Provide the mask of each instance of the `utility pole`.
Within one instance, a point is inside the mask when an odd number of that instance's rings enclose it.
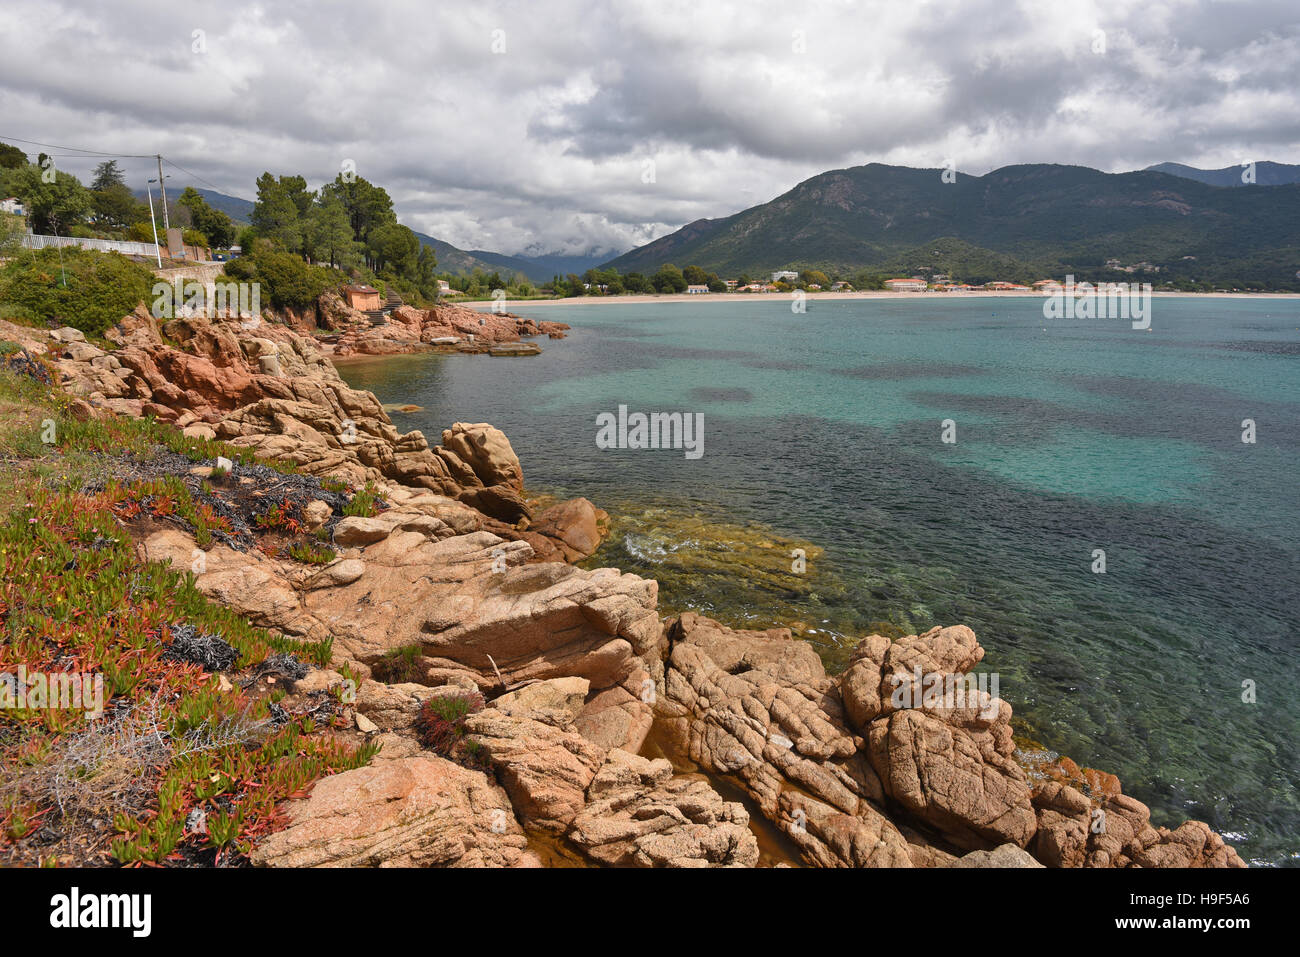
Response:
[[[160,270],[162,266],[161,259],[161,247],[158,241],[158,236],[156,228],[156,221],[153,208],[151,188],[147,183],[147,193],[149,198],[150,220],[153,230],[157,262]]]
[[[165,230],[170,229],[165,186],[165,181],[162,170],[162,158],[160,154],[156,154],[158,166],[158,180],[160,185],[161,201],[164,213]]]

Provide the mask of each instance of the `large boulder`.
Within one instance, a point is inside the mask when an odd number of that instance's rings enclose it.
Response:
[[[527,849],[527,841],[503,790],[481,773],[432,755],[422,755],[383,761],[322,779],[307,797],[286,803],[290,825],[262,841],[250,855],[254,865],[279,867],[505,867],[538,866],[540,862]]]
[[[1013,759],[996,751],[990,734],[975,735],[917,710],[904,710],[872,722],[868,736],[869,756],[887,795],[914,816],[939,830],[957,847],[976,850],[1010,842],[1024,848],[1033,837],[1037,826],[1025,772]]]
[[[583,560],[595,553],[608,531],[608,514],[595,506],[585,498],[578,498],[554,504],[537,514],[529,527],[531,531],[545,536],[555,541],[561,550],[566,561],[575,562]]]
[[[698,776],[674,776],[671,764],[664,759],[651,760],[619,750],[612,751],[588,788],[588,803],[574,820],[567,838],[598,863],[616,866],[662,867],[753,867],[759,860],[759,849],[743,804],[724,801],[706,780]]]
[[[518,492],[523,489],[522,467],[505,434],[487,423],[456,423],[442,432],[442,447],[455,455],[472,469],[484,486],[504,485]]]
[[[561,835],[584,807],[586,791],[605,759],[605,751],[573,731],[527,717],[515,717],[493,707],[467,716],[465,726],[469,738],[487,757],[506,791],[515,810],[528,825]]]
[[[789,637],[788,631],[756,632],[736,631],[695,615],[684,615],[665,626],[671,647],[655,709],[662,722],[664,743],[673,753],[708,772],[734,775],[765,815],[784,828],[809,863],[820,866],[911,866],[907,842],[881,811],[882,787],[846,722],[834,685],[811,647]]]

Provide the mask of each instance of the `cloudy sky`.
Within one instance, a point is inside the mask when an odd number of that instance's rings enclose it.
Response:
[[[163,3],[140,0],[3,0],[0,17],[0,139],[39,152],[19,139],[114,153],[164,155],[220,191],[252,199],[258,173],[302,173],[314,187],[334,177],[345,161],[393,194],[402,222],[459,246],[515,253],[622,251],[699,218],[725,215],[772,198],[819,171],[874,161],[981,173],[1016,162],[1060,162],[1118,172],[1168,160],[1215,168],[1250,160],[1300,161],[1300,3],[1190,0],[954,0],[950,2],[714,2],[710,0],[533,0],[463,3],[407,0]],[[62,167],[85,177],[96,159],[47,148]],[[122,160],[134,187],[156,173],[145,160]]]

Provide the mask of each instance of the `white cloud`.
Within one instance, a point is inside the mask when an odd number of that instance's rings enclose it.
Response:
[[[1249,158],[1296,161],[1300,133],[1294,77],[1300,72],[1300,26],[1293,2],[1201,3],[1188,0],[1071,0],[1013,6],[1002,0],[947,3],[759,2],[554,0],[463,4],[255,2],[172,4],[127,0],[85,4],[8,0],[0,9],[0,135],[123,153],[162,153],[226,192],[250,197],[259,172],[303,173],[313,185],[333,178],[344,158],[393,195],[403,222],[463,247],[534,253],[628,248],[695,219],[722,216],[773,197],[825,169],[875,161],[934,167],[950,156],[970,174],[1020,162],[1063,162],[1120,171],[1166,160],[1218,167]],[[61,166],[84,175],[94,162],[60,155]],[[124,162],[133,180],[152,175],[148,161]],[[205,30],[206,53],[191,52],[195,29]],[[1092,52],[1097,29],[1105,31],[1105,54]],[[643,182],[647,161],[654,161],[654,182]]]

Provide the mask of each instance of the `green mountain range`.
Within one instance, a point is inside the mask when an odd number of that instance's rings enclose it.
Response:
[[[1083,279],[1124,276],[1114,266],[1137,266],[1144,279],[1264,285],[1269,288],[1300,288],[1300,184],[1228,189],[1152,170],[1110,174],[1083,167],[1056,165],[1011,165],[981,176],[873,164],[816,175],[769,202],[720,219],[698,221],[605,263],[607,268],[651,274],[664,264],[696,265],[727,278],[791,268],[817,268],[845,275],[862,269],[907,275],[941,273],[974,283],[999,278],[1023,281],[1071,273]]]

